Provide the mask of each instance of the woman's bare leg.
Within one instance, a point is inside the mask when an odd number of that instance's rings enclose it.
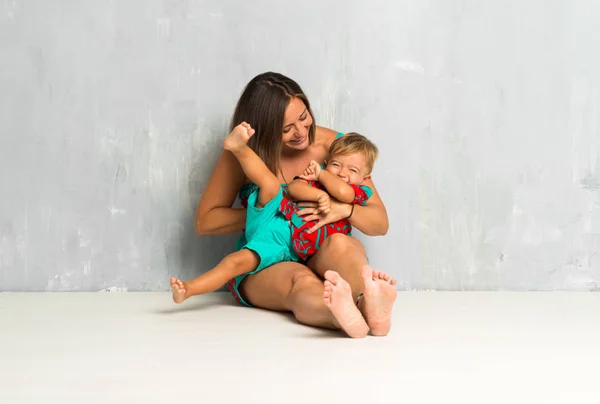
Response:
[[[246,249],[242,249],[226,256],[217,266],[203,274],[189,281],[182,281],[173,277],[170,281],[175,303],[180,303],[192,296],[216,291],[234,277],[255,270],[260,262],[258,255],[253,251]]]
[[[391,328],[391,317],[393,306],[397,293],[395,287],[396,281],[387,274],[380,271],[373,270],[369,265],[364,265],[361,272],[364,282],[364,298],[360,299],[358,303],[359,308],[366,318],[369,318],[368,323],[371,330],[371,334],[375,336],[384,336],[388,334]]]
[[[353,299],[355,301],[361,293],[364,293],[364,281],[361,272],[362,267],[367,264],[366,251],[358,239],[341,234],[333,234],[324,241],[319,248],[318,252],[308,261],[308,265],[315,273],[324,278],[327,271],[332,270],[338,272],[342,278],[346,280],[351,286]]]
[[[308,263],[309,267],[319,275],[325,278],[331,277],[331,271],[335,271],[348,282],[352,290],[352,297],[355,302],[362,293],[364,297],[359,302],[359,307],[373,335],[387,335],[391,326],[391,315],[393,304],[396,298],[395,281],[388,275],[380,271],[373,271],[367,262],[365,250],[360,241],[355,238],[341,234],[334,234],[326,239],[317,252]]]
[[[366,323],[357,310],[358,318],[346,316],[345,313],[335,313],[327,307],[324,297],[325,288],[323,282],[307,267],[298,263],[287,262],[277,264],[245,278],[240,287],[242,294],[246,300],[256,307],[277,311],[291,311],[298,321],[303,324],[324,328],[335,329],[343,329],[350,337],[359,338],[366,336],[368,329]]]

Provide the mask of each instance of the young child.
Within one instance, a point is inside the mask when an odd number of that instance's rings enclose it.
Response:
[[[296,203],[285,197],[282,203],[282,211],[293,225],[292,243],[295,251],[302,260],[307,260],[316,253],[319,247],[327,237],[337,233],[350,235],[352,228],[348,220],[352,215],[355,204],[364,205],[372,194],[372,190],[363,183],[369,178],[378,155],[378,148],[364,136],[356,133],[349,133],[333,141],[330,148],[325,170],[317,162],[312,161],[302,175],[296,178],[288,187],[288,193],[295,201],[313,201],[318,203],[317,213],[327,214],[330,210],[330,196],[342,202],[353,204],[351,213],[349,217],[326,225],[312,233],[308,232],[318,221],[304,222],[296,213]]]
[[[238,160],[247,177],[258,187],[248,198],[246,225],[245,233],[247,242],[241,249],[227,256],[214,268],[190,281],[184,282],[175,278],[171,278],[171,286],[175,303],[180,303],[191,296],[216,291],[234,277],[250,272],[258,271],[279,262],[288,261],[298,261],[299,259],[292,246],[292,229],[288,220],[279,210],[283,197],[283,189],[277,177],[271,172],[260,158],[247,144],[254,132],[250,125],[244,122],[234,128],[224,141],[224,148],[232,152]]]

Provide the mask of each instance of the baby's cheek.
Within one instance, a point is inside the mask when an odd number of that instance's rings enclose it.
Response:
[[[364,185],[365,179],[365,178],[361,176],[358,176],[353,179],[352,184],[357,185]]]

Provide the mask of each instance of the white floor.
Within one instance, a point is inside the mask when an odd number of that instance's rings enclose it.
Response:
[[[0,293],[0,403],[218,403],[478,403],[600,403],[600,293],[478,293],[400,292],[394,315],[394,328],[388,337],[351,340],[332,332],[300,326],[288,315],[240,307],[225,293],[196,298],[176,307],[167,293],[123,293],[23,294]]]

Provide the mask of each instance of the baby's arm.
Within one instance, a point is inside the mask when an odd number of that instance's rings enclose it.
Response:
[[[320,165],[315,161],[313,160],[305,170],[303,175],[299,177],[308,181],[318,181],[326,190],[329,195],[342,202],[347,203],[353,203],[355,196],[354,188],[332,174],[322,169]]]
[[[330,195],[341,202],[348,203],[353,203],[355,196],[355,192],[352,186],[330,173],[325,170],[321,170],[320,174],[318,178],[319,183],[325,188]]]
[[[327,193],[320,189],[310,186],[305,180],[299,179],[294,179],[288,186],[288,191],[290,195],[294,200],[301,201],[310,201],[317,202],[321,196]]]
[[[309,185],[308,182],[302,179],[294,179],[288,186],[288,193],[294,200],[301,201],[312,201],[318,203],[317,213],[327,214],[330,210],[330,198],[327,192]]]

